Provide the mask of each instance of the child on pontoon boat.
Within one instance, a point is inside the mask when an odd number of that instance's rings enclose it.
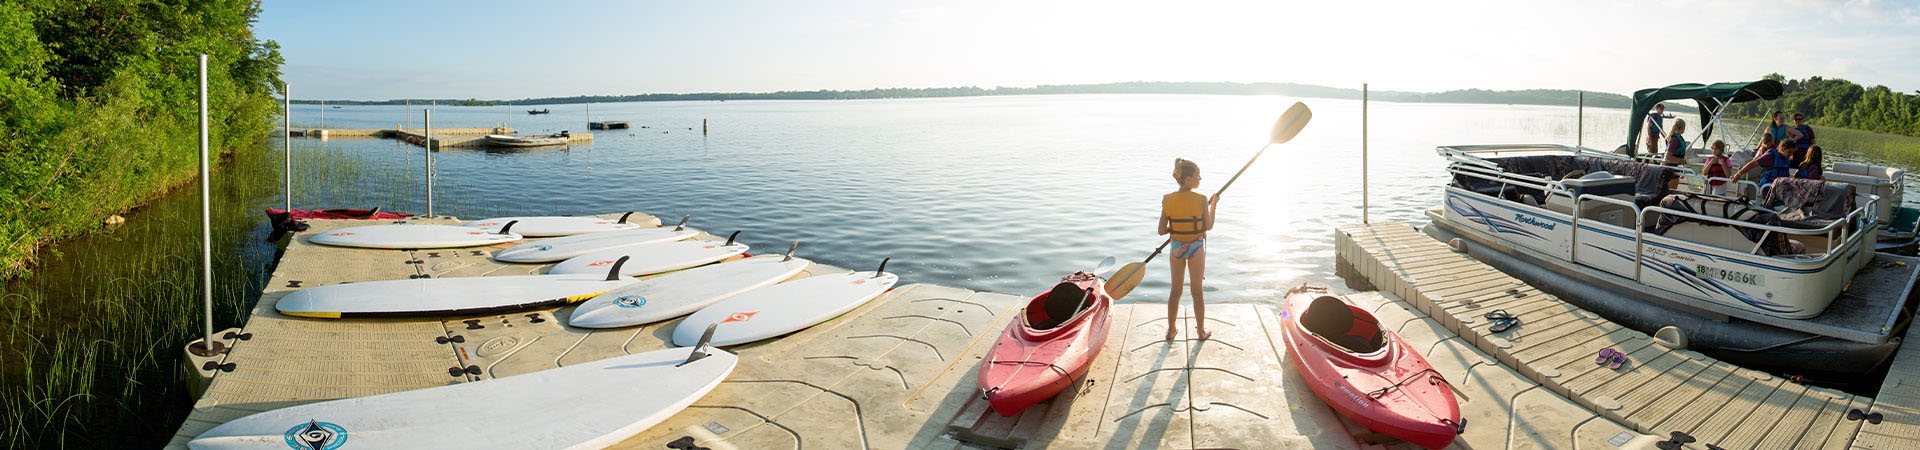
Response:
[[[1703,175],[1710,178],[1728,178],[1731,171],[1730,161],[1725,153],[1726,146],[1724,141],[1715,139],[1710,145],[1711,155],[1704,159]],[[1717,196],[1724,196],[1727,188],[1727,180],[1714,180],[1709,183],[1708,193]]]
[[[1679,166],[1683,165],[1687,162],[1685,153],[1687,149],[1687,143],[1683,135],[1686,129],[1686,122],[1682,119],[1675,119],[1671,133],[1666,138],[1667,150],[1665,156],[1664,165],[1671,166]]]
[[[1164,196],[1162,217],[1158,222],[1158,235],[1171,235],[1170,265],[1172,272],[1172,286],[1168,302],[1167,339],[1172,340],[1177,336],[1178,312],[1183,282],[1191,274],[1191,293],[1194,305],[1196,336],[1203,341],[1211,335],[1206,331],[1203,294],[1206,234],[1213,226],[1219,196],[1208,197],[1193,190],[1198,187],[1201,177],[1196,162],[1177,158],[1173,175],[1180,189]]]
[[[1750,171],[1759,170],[1761,175],[1760,186],[1764,189],[1776,179],[1791,176],[1792,162],[1791,156],[1787,154],[1789,146],[1782,145],[1770,134],[1762,136],[1760,149],[1756,149],[1756,156],[1750,160],[1734,173],[1733,179],[1739,179]]]
[[[1823,157],[1821,148],[1817,145],[1806,148],[1800,155],[1800,159],[1794,177],[1817,180],[1823,180]]]

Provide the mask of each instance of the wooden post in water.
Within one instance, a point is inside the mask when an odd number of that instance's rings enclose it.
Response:
[[[284,130],[285,134],[283,138],[285,142],[284,154],[285,158],[285,168],[283,173],[285,180],[284,194],[286,198],[285,208],[290,214],[293,208],[291,201],[293,194],[291,187],[291,175],[292,171],[291,154],[291,132],[290,119],[291,115],[290,86],[283,82],[283,99],[285,103],[283,119],[284,119]],[[322,110],[324,114],[324,104]]]
[[[320,103],[320,128],[325,129],[324,113],[327,108],[326,104],[323,99]]]
[[[1576,130],[1576,147],[1583,147],[1584,121],[1584,91],[1580,91],[1578,94]]]
[[[591,102],[586,103],[586,115],[589,125],[592,122],[591,117]]]
[[[1362,219],[1363,223],[1369,223],[1368,216],[1368,172],[1367,168],[1368,162],[1367,158],[1368,148],[1368,102],[1369,88],[1368,84],[1363,83],[1362,109],[1362,178],[1363,182],[1362,191]]]
[[[199,54],[199,103],[200,131],[199,142],[201,174],[200,179],[202,207],[202,276],[204,312],[204,339],[196,346],[189,346],[189,351],[201,356],[211,356],[225,352],[224,344],[213,340],[213,309],[212,284],[214,273],[212,269],[211,251],[210,210],[210,180],[207,91],[207,58],[206,54]]]
[[[423,110],[423,125],[424,131],[423,146],[426,150],[426,172],[427,216],[434,216],[434,192],[433,141],[431,131],[431,108]]]

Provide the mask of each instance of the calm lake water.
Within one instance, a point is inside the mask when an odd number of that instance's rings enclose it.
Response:
[[[1344,289],[1333,270],[1332,229],[1361,219],[1361,104],[1355,101],[1257,96],[1153,95],[1070,95],[839,101],[654,102],[591,105],[592,120],[629,120],[633,129],[596,132],[593,144],[514,151],[449,148],[434,154],[436,213],[474,219],[498,216],[590,214],[637,210],[671,221],[690,213],[693,225],[720,235],[741,229],[740,239],[762,253],[783,251],[791,240],[801,240],[799,254],[823,263],[865,270],[887,258],[904,283],[931,283],[1026,295],[1045,289],[1056,279],[1111,255],[1124,262],[1142,259],[1164,239],[1154,233],[1160,196],[1175,189],[1170,173],[1176,156],[1196,160],[1203,170],[1202,192],[1212,193],[1260,148],[1274,119],[1296,100],[1308,103],[1316,117],[1294,141],[1270,149],[1225,196],[1209,245],[1208,299],[1229,302],[1278,302],[1286,289],[1304,282]],[[69,318],[124,314],[125,291],[154,291],[141,302],[172,305],[171,312],[132,313],[192,316],[156,333],[190,334],[199,327],[197,311],[198,189],[191,186],[130,214],[128,227],[54,245],[35,275],[0,286],[15,318],[9,341],[66,333],[83,342],[92,326]],[[1370,219],[1424,223],[1422,211],[1436,207],[1444,177],[1437,144],[1576,143],[1576,110],[1568,107],[1373,103],[1370,110]],[[425,151],[391,139],[294,139],[296,208],[346,207],[425,213]],[[266,276],[274,255],[261,209],[282,205],[280,138],[272,138],[262,151],[241,155],[214,174],[218,328],[235,326]],[[83,442],[164,441],[185,411],[169,378],[182,338],[131,344],[140,361],[91,361],[110,383],[75,389],[99,393],[86,408],[113,412],[75,420],[104,431],[22,429],[27,433],[75,433]],[[527,116],[525,107],[437,107],[433,122],[437,127],[489,127],[508,122],[522,134],[586,130],[587,105],[541,105],[550,115]],[[419,127],[421,107],[295,105],[295,127],[339,128]],[[1625,140],[1626,111],[1587,109],[1585,145],[1610,149]],[[1163,256],[1127,302],[1165,301],[1169,285]],[[42,361],[67,361],[58,346],[43,342],[4,356],[35,355]],[[44,395],[31,383],[5,387],[25,400]],[[1827,142],[1834,160],[1859,160],[1841,144]],[[9,368],[5,385],[35,378]],[[171,413],[171,420],[150,420],[153,412]]]

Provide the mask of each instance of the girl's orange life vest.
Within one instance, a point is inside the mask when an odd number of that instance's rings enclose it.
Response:
[[[1171,239],[1182,242],[1189,242],[1207,237],[1204,226],[1207,198],[1202,194],[1188,190],[1184,190],[1166,194],[1163,198],[1163,216],[1168,220]]]

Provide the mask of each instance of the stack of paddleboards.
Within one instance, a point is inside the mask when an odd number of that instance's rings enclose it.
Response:
[[[711,342],[717,346],[738,345],[783,335],[808,328],[831,319],[865,304],[893,287],[899,281],[896,275],[884,272],[885,260],[879,269],[871,272],[857,272],[814,276],[749,291],[711,304],[690,315],[679,324],[673,335],[674,345],[689,346],[700,341],[704,330],[715,326]]]
[[[374,316],[430,316],[454,314],[476,314],[579,301],[637,281],[632,278],[617,275],[622,264],[617,261],[598,275],[576,274],[389,280],[312,287],[288,294],[275,304],[276,310],[290,316],[330,318]]]
[[[634,213],[630,212],[617,221],[593,217],[552,216],[495,218],[465,223],[460,226],[406,224],[379,225],[342,228],[322,233],[311,238],[311,242],[324,245],[387,249],[456,248],[491,245],[517,241],[527,237],[559,236],[640,229],[643,225],[626,221]]]

